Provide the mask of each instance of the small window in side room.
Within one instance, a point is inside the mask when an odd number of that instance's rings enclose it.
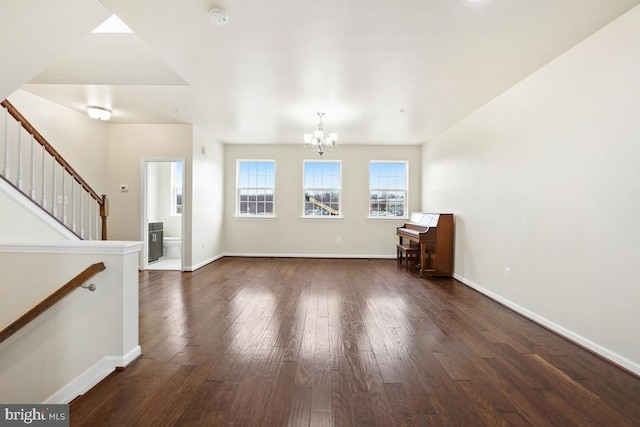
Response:
[[[407,183],[408,161],[371,161],[369,171],[369,218],[385,218],[394,217],[406,218],[407,206]]]
[[[173,162],[171,165],[171,183],[172,181],[171,189],[172,193],[171,200],[171,215],[177,216],[182,215],[183,211],[183,162]]]
[[[314,161],[304,160],[303,189],[303,217],[332,218],[341,217],[341,161]]]
[[[275,191],[275,161],[271,160],[238,160],[237,165],[237,196],[236,215],[247,217],[275,217],[274,195]]]

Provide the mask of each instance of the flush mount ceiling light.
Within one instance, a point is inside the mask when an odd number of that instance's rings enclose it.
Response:
[[[226,25],[229,19],[228,15],[221,9],[217,8],[213,8],[209,10],[209,17],[212,22],[218,25]]]
[[[90,117],[94,119],[100,120],[104,120],[105,121],[110,119],[112,112],[111,110],[105,108],[94,106],[88,106],[87,108],[87,112]]]
[[[313,134],[310,133],[304,134],[305,147],[311,148],[318,152],[321,157],[325,151],[334,148],[336,144],[337,138],[337,133],[330,133],[329,135],[325,136],[323,128],[323,117],[325,113],[321,112],[317,113],[319,117],[318,128]]]

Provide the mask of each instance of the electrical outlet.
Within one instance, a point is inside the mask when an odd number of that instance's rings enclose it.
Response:
[[[341,244],[342,240],[341,237],[337,237],[337,244]]]
[[[510,278],[511,276],[511,271],[510,267],[505,267],[504,272],[504,274],[506,278]]]

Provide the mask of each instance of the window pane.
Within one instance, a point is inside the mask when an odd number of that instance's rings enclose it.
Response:
[[[275,176],[272,169],[272,171],[270,173],[269,171],[265,177],[265,188],[274,188],[275,186]]]
[[[237,210],[238,214],[249,215],[273,215],[275,178],[275,161],[238,161],[238,180],[237,187],[238,193]],[[269,202],[269,208],[265,207],[267,199]]]
[[[170,208],[170,215],[182,215],[183,191],[183,162],[170,162],[171,174],[171,185]]]
[[[317,162],[309,161],[304,163],[304,178],[305,200],[303,204],[303,214],[307,216],[327,216],[340,214],[340,162],[319,161]]]
[[[370,162],[370,216],[404,216],[406,208],[406,195],[407,179],[406,175],[407,167],[407,162]]]

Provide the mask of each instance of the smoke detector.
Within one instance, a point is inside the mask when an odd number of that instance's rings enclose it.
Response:
[[[225,11],[221,9],[217,8],[212,8],[209,12],[209,17],[212,22],[218,25],[224,25],[228,23],[229,18]]]

